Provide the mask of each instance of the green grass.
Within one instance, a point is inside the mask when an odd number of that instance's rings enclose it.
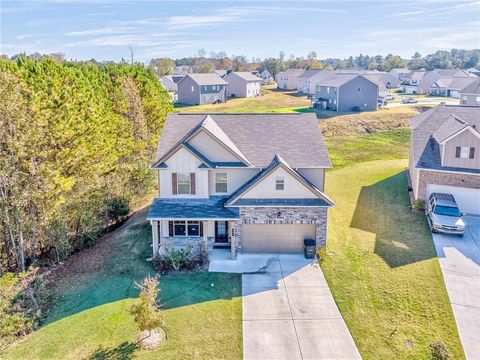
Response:
[[[455,360],[464,357],[456,326],[433,243],[424,216],[412,213],[408,208],[408,199],[404,169],[407,164],[407,160],[384,160],[361,163],[327,173],[326,191],[337,204],[329,213],[328,255],[322,267],[337,304],[364,359],[429,359],[428,345],[431,341],[440,340],[446,343]],[[408,349],[407,342],[413,342],[413,347]]]
[[[407,128],[400,128],[386,132],[381,132],[370,134],[360,134],[344,136],[335,136],[325,137],[324,141],[328,149],[331,160],[335,169],[346,167],[361,162],[378,159],[380,152],[382,159],[403,159],[408,157],[409,148],[410,130]]]
[[[239,275],[201,272],[161,277],[160,282],[162,307],[164,311],[168,341],[164,346],[152,351],[139,350],[135,344],[138,330],[128,310],[138,297],[138,290],[135,285],[148,274],[152,274],[151,265],[144,260],[150,255],[150,229],[145,220],[146,211],[140,211],[126,226],[93,248],[79,254],[68,261],[53,279],[55,286],[53,290],[58,300],[43,326],[14,347],[2,359],[128,359],[133,356],[137,359],[182,359],[209,358],[240,359],[242,355],[241,279]]]

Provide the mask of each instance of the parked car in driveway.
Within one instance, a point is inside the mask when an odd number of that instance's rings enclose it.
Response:
[[[386,95],[385,99],[389,101],[392,100],[396,99],[395,98],[395,96],[390,94],[389,94],[387,95]]]
[[[444,193],[432,193],[429,198],[426,210],[426,213],[430,228],[433,233],[442,233],[453,234],[463,236],[465,229],[465,224],[463,220],[463,215],[458,207],[453,195]]]
[[[414,98],[405,98],[407,99],[403,99],[401,103],[406,104],[413,103],[417,103],[418,101]]]

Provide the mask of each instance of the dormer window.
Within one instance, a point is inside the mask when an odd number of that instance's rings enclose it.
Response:
[[[284,190],[284,177],[282,176],[277,176],[276,179],[276,190]]]
[[[465,159],[474,159],[475,153],[475,148],[473,147],[469,147],[457,146],[456,149],[456,158]]]

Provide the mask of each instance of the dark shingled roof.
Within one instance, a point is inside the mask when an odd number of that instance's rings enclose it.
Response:
[[[267,167],[276,153],[281,155],[292,168],[316,167],[331,167],[331,162],[324,144],[316,115],[312,113],[304,114],[209,114],[216,124],[254,167]],[[188,133],[202,122],[206,118],[207,114],[172,114],[167,116],[162,134],[160,138],[155,159],[155,163],[160,159]]]
[[[158,198],[154,199],[147,217],[148,220],[153,219],[239,219],[238,210],[234,209],[225,208],[224,205],[226,197],[221,196],[212,196],[207,199],[194,199],[190,198],[186,199]]]
[[[461,93],[464,94],[475,94],[480,95],[480,78],[476,78],[471,84],[466,87],[462,89]]]
[[[474,169],[462,169],[442,167],[441,164],[439,147],[437,141],[433,136],[436,132],[436,137],[440,139],[444,139],[458,131],[462,124],[454,119],[457,118],[466,123],[480,129],[480,107],[441,105],[428,110],[410,119],[410,125],[412,129],[412,135],[411,140],[413,150],[411,154],[417,167],[421,168],[440,169],[453,171],[472,172],[479,172]]]

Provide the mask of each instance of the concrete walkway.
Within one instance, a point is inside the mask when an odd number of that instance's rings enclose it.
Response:
[[[433,234],[433,237],[451,304],[454,314],[462,343],[467,359],[479,359],[480,349],[480,217],[468,216],[465,219],[467,226],[467,230],[463,238],[440,234]]]
[[[322,272],[317,263],[298,254],[239,254],[236,262],[217,256],[217,261],[212,261],[210,271],[242,272],[243,318],[243,350],[245,359],[361,359],[360,355],[332,296]]]

